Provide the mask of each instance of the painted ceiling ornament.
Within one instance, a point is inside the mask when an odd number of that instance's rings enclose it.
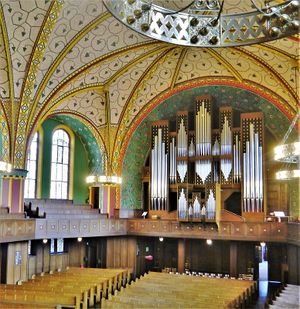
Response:
[[[217,0],[196,0],[192,1],[184,0],[179,1],[171,0],[167,1],[153,0],[104,0],[107,8],[114,16],[130,28],[149,37],[166,42],[180,45],[196,47],[225,47],[247,45],[269,41],[298,34],[299,30],[299,21],[298,16],[299,4],[299,0],[292,0],[281,3],[277,5],[271,6],[269,1],[265,1],[263,9],[259,7],[255,0],[248,0],[248,8],[237,13],[228,12],[226,6],[231,1]]]

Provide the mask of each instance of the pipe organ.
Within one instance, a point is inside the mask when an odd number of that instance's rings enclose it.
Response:
[[[158,121],[151,124],[152,142],[150,165],[150,208],[151,212],[160,211],[168,211],[172,209],[177,209],[177,216],[179,221],[200,221],[204,215],[207,221],[215,221],[221,207],[221,194],[225,194],[226,198],[235,192],[241,192],[241,211],[242,215],[246,214],[263,212],[264,195],[263,146],[263,113],[241,113],[239,119],[235,118],[235,123],[240,119],[241,128],[233,126],[234,114],[231,107],[220,107],[217,115],[213,113],[212,96],[204,95],[195,99],[195,112],[177,111],[175,120],[176,128],[175,132],[169,132],[170,128],[175,128],[173,121],[169,128],[169,121]],[[217,117],[219,121],[212,124],[212,117]],[[173,201],[169,206],[169,199]]]

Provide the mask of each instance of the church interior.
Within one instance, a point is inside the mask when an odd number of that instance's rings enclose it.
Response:
[[[204,308],[267,308],[299,308],[300,263],[300,213],[299,188],[300,166],[299,117],[299,1],[209,0],[0,0],[0,308]],[[272,299],[269,292],[276,289],[277,300]]]

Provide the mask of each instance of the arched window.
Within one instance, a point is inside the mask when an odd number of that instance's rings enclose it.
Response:
[[[69,156],[70,152],[70,138],[66,131],[61,129],[57,129],[54,133],[52,137],[52,147],[51,170],[50,198],[55,199],[68,199],[69,170],[69,164],[70,160]]]
[[[39,137],[37,131],[34,135],[32,140],[30,146],[28,153],[27,160],[26,168],[28,172],[24,185],[24,198],[36,198],[36,181],[37,177],[38,147],[38,141]]]

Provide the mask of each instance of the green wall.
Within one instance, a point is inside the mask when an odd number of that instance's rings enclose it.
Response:
[[[74,167],[73,199],[73,203],[86,203],[86,199],[88,198],[88,186],[85,182],[85,179],[89,172],[88,165],[87,155],[85,150],[80,140],[75,133],[75,144]],[[44,122],[42,126],[44,133],[43,151],[42,174],[42,183],[41,198],[45,199],[50,197],[50,181],[51,173],[50,171],[51,153],[52,135],[54,128],[61,124],[61,123],[53,119],[49,119]]]

